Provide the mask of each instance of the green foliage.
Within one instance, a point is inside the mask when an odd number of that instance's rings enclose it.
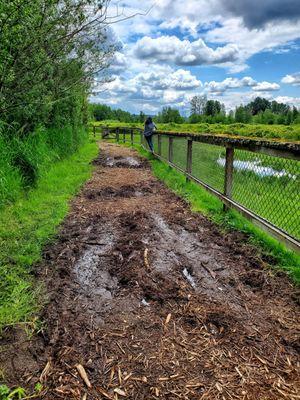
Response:
[[[108,43],[105,25],[105,0],[86,0],[74,1],[66,0],[59,2],[51,0],[32,0],[28,2],[18,0],[14,1],[1,1],[0,6],[0,114],[6,130],[12,135],[21,134],[32,132],[42,124],[48,126],[61,126],[67,121],[76,124],[82,119],[85,99],[88,91],[93,73],[100,68],[105,66],[115,47]]]
[[[144,114],[141,112],[140,116],[133,115],[128,112],[124,111],[120,109],[113,109],[110,107],[106,105],[100,104],[90,104],[89,106],[91,118],[95,121],[112,120],[118,120],[118,121],[127,123],[132,122],[139,122],[143,123],[145,121],[144,117],[141,121],[141,118]]]
[[[79,127],[75,130],[72,126],[67,126],[63,129],[59,128],[51,128],[47,129],[43,128],[37,129],[36,131],[21,138],[17,136],[0,135],[0,200],[0,207],[1,207],[16,200],[23,190],[35,185],[37,181],[49,167],[52,163],[60,160],[75,152],[84,142],[87,138],[87,134],[84,128]]]
[[[290,125],[293,123],[298,123],[299,114],[299,110],[295,107],[292,108],[286,104],[280,103],[273,101],[271,102],[264,98],[258,97],[248,104],[246,105],[241,105],[236,108],[235,113],[232,111],[226,115],[225,108],[219,101],[211,100],[207,100],[207,96],[194,96],[191,100],[190,104],[191,108],[191,115],[189,118],[189,123],[217,123],[230,124],[234,122],[248,124],[253,123],[274,125],[272,124],[281,124]]]
[[[97,155],[97,147],[95,143],[89,143],[80,148],[75,154],[46,168],[34,187],[25,195],[20,195],[15,203],[4,208],[0,214],[0,329],[5,325],[23,322],[32,325],[34,315],[42,304],[39,298],[40,288],[36,286],[32,273],[32,266],[40,259],[43,246],[53,238],[59,224],[65,216],[68,210],[68,201],[78,190],[80,186],[90,175],[92,166],[88,163]]]
[[[170,107],[164,107],[162,110],[162,112],[158,113],[158,115],[155,120],[158,122],[163,123],[179,123],[179,124],[184,122],[184,120],[181,116],[178,110]]]
[[[19,0],[0,2],[0,207],[17,199],[22,190],[32,187],[53,162],[60,160],[76,151],[86,138],[85,127],[88,121],[88,113],[87,98],[95,71],[105,69],[114,49],[107,36],[106,13],[106,0],[65,0],[61,1],[45,0],[32,0],[28,2]]]
[[[0,385],[0,400],[21,400],[25,398],[26,394],[26,393],[24,389],[20,387],[11,390],[5,385]]]
[[[208,116],[215,116],[221,113],[221,109],[222,107],[220,102],[218,101],[212,100],[208,100],[206,103],[204,111],[204,114]]]
[[[42,392],[43,388],[42,384],[38,382],[35,386],[35,389],[33,394],[27,396],[26,392],[23,388],[19,387],[15,388],[16,389],[11,389],[5,385],[0,385],[0,400],[21,400],[33,398],[37,398],[38,395]]]

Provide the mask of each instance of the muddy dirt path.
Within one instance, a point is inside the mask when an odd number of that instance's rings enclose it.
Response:
[[[239,233],[223,233],[203,216],[192,213],[186,203],[173,194],[152,176],[149,165],[132,150],[115,145],[102,143],[100,155],[95,162],[95,173],[72,204],[72,209],[61,230],[58,242],[45,251],[43,262],[37,268],[38,277],[47,285],[49,301],[43,316],[47,324],[37,340],[25,341],[15,333],[18,346],[9,345],[13,332],[7,332],[6,350],[0,356],[13,383],[31,387],[40,379],[46,389],[40,397],[44,399],[218,399],[271,400],[299,398],[299,299],[292,286],[283,275],[274,276],[266,267],[266,260],[262,260]],[[80,376],[77,363],[83,367],[91,384],[90,389]]]

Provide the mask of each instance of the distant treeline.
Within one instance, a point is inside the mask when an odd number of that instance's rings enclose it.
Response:
[[[300,124],[300,111],[295,107],[291,107],[286,104],[268,100],[264,98],[258,97],[247,105],[240,105],[234,111],[226,112],[224,104],[216,100],[208,100],[206,96],[194,96],[190,103],[190,117],[183,117],[177,108],[165,107],[156,115],[152,115],[153,119],[158,123],[189,123],[193,124],[200,123],[215,123],[230,124],[234,123],[257,124],[266,124],[270,125],[275,124],[283,125]],[[90,104],[90,111],[93,119],[97,121],[108,120],[116,120],[127,123],[134,122],[144,123],[146,115],[142,112],[138,115],[127,112],[120,109],[113,109],[107,105],[99,104]]]

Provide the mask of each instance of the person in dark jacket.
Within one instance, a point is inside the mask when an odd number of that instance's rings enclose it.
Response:
[[[153,140],[152,140],[154,133],[155,130],[157,129],[156,126],[151,117],[148,117],[146,121],[145,120],[144,135],[146,140],[152,153],[154,152]]]

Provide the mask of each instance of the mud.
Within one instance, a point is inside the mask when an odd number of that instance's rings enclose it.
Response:
[[[207,219],[190,211],[187,204],[168,190],[152,176],[149,165],[132,150],[103,142],[93,176],[72,204],[71,211],[61,229],[57,242],[45,250],[43,260],[36,268],[35,273],[46,288],[49,300],[41,317],[46,323],[39,334],[29,340],[21,329],[11,328],[3,332],[1,342],[0,363],[7,383],[27,387],[29,392],[39,380],[44,388],[41,399],[188,399],[269,399],[296,399],[300,389],[299,374],[299,293],[282,273],[276,275],[254,248],[248,245],[243,234],[235,232],[223,233]],[[83,365],[92,385],[91,389],[86,387],[75,366],[79,363]]]

